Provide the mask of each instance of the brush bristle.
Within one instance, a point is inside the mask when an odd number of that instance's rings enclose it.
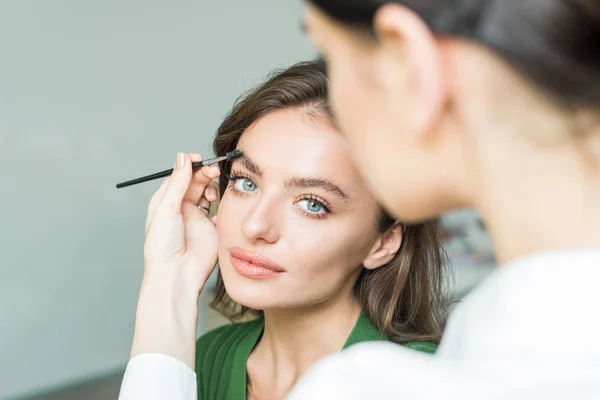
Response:
[[[240,149],[236,149],[229,153],[228,154],[228,160],[231,160],[238,157],[242,155],[242,150]]]

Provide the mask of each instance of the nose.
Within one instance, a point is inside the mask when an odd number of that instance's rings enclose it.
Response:
[[[276,199],[271,199],[263,196],[256,201],[252,208],[250,209],[242,222],[242,233],[249,242],[254,243],[262,241],[268,243],[275,243],[279,239],[280,233],[280,226],[281,218],[278,218],[279,210]]]

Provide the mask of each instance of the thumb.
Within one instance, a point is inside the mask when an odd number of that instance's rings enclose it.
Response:
[[[164,208],[167,208],[177,214],[181,214],[182,201],[190,185],[192,173],[190,157],[185,153],[177,153],[177,159],[175,168],[170,178],[161,202]]]

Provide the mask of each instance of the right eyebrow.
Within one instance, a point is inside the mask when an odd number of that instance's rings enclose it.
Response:
[[[288,180],[285,183],[287,187],[310,188],[319,188],[324,190],[338,197],[348,204],[350,201],[350,197],[338,186],[332,182],[325,179],[313,178],[300,178],[296,177]]]
[[[246,169],[255,175],[259,176],[257,177],[262,177],[263,173],[263,172],[259,165],[253,160],[248,156],[246,154],[242,153],[242,155],[233,161],[232,166],[237,162],[241,163]]]

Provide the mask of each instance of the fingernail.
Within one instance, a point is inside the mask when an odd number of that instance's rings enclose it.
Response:
[[[176,162],[176,167],[178,168],[182,168],[185,164],[185,154],[181,152],[179,152],[177,153]]]
[[[216,177],[220,175],[220,169],[218,165],[215,165],[211,166],[211,174],[215,176]]]
[[[212,188],[209,188],[208,190],[208,194],[212,199],[216,199],[217,195],[217,193],[216,189]]]

